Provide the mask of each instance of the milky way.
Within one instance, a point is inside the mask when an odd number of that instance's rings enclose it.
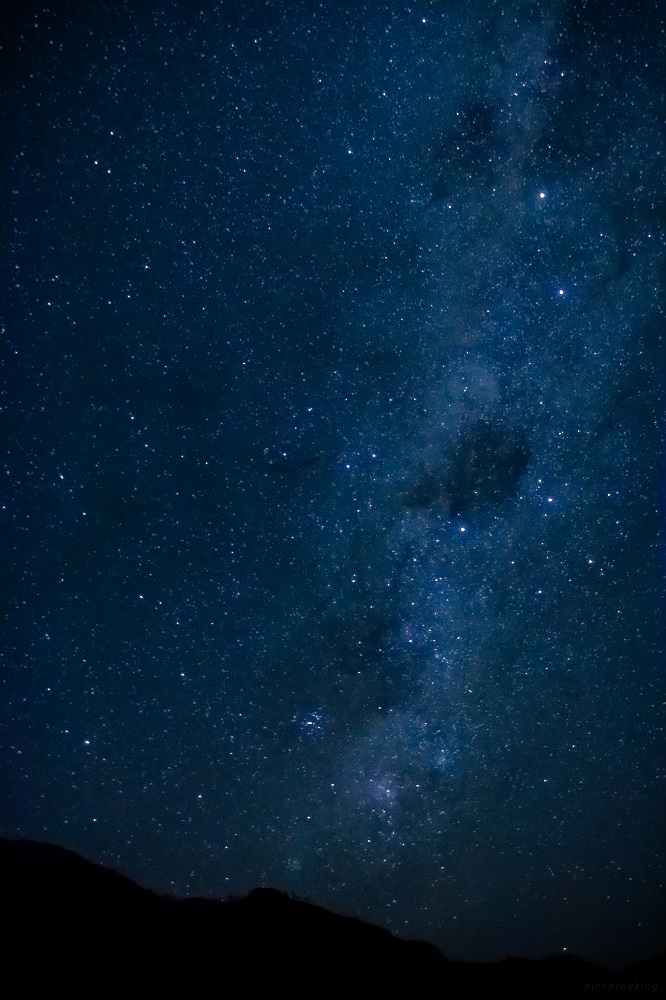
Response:
[[[519,2],[341,5],[256,1],[239,4],[107,4],[13,4],[2,39],[6,51],[3,166],[6,477],[3,515],[7,662],[2,703],[3,832],[61,843],[161,891],[222,896],[266,883],[437,944],[450,957],[480,959],[571,951],[602,962],[629,963],[663,947],[663,565],[658,544],[664,371],[663,14],[659,3],[554,2],[544,10]]]

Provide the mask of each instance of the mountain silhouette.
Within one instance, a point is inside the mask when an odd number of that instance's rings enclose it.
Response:
[[[570,955],[541,960],[513,959],[484,964],[449,961],[433,944],[399,939],[388,931],[363,921],[337,914],[272,888],[257,888],[243,898],[220,901],[196,898],[178,900],[146,890],[124,876],[55,845],[24,840],[0,839],[5,968],[6,982],[21,982],[23,993],[54,986],[97,994],[123,989],[199,996],[213,989],[232,991],[231,995],[258,995],[265,990],[278,990],[288,997],[359,995],[407,996],[424,989],[443,997],[469,995],[470,990],[509,990],[515,995],[564,996],[569,989],[595,989],[593,983],[613,983],[615,989],[634,987],[650,993],[662,984],[664,954],[625,970],[612,972]]]

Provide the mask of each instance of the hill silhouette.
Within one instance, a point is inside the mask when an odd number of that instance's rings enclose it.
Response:
[[[387,992],[389,996],[411,995],[418,989],[436,990],[439,996],[462,996],[472,990],[510,989],[515,995],[564,996],[570,990],[595,990],[595,983],[613,983],[613,988],[655,992],[663,982],[664,954],[622,971],[609,971],[574,956],[560,956],[539,961],[513,958],[486,964],[449,961],[433,944],[399,939],[388,931],[355,918],[345,917],[272,888],[257,888],[243,898],[220,901],[192,898],[178,901],[143,888],[124,876],[53,844],[1,839],[0,850],[5,957],[4,970],[7,981],[21,981],[22,990],[59,986],[78,991],[143,990],[202,995],[213,989],[248,991],[250,996],[263,989],[278,989],[290,997]]]

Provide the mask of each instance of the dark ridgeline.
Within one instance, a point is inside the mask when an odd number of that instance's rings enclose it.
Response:
[[[595,991],[595,983],[639,986],[641,992],[652,992],[663,983],[664,954],[620,972],[610,972],[572,955],[541,960],[509,959],[488,965],[448,961],[431,943],[400,940],[386,930],[353,918],[344,917],[271,888],[255,889],[246,898],[221,901],[201,899],[175,900],[143,889],[127,878],[57,846],[29,841],[0,840],[4,937],[4,981],[19,984],[28,996],[37,988],[101,991],[124,989],[196,996],[213,989],[233,990],[232,995],[259,995],[256,990],[278,990],[288,997],[343,994],[376,996],[382,989],[390,996],[413,996],[415,990],[428,990],[428,995],[447,997],[502,989],[523,995],[563,997],[570,990]]]

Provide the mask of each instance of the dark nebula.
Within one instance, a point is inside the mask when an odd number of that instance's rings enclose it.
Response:
[[[481,421],[470,430],[455,448],[451,459],[445,487],[449,500],[449,512],[451,517],[465,517],[493,511],[516,494],[520,481],[526,470],[530,455],[526,436],[523,432],[499,425]]]
[[[450,518],[477,518],[495,512],[516,495],[522,477],[528,466],[530,453],[527,436],[522,430],[486,421],[479,421],[463,434],[455,445],[444,457],[439,468],[420,477],[406,496],[406,506],[440,511]]]

